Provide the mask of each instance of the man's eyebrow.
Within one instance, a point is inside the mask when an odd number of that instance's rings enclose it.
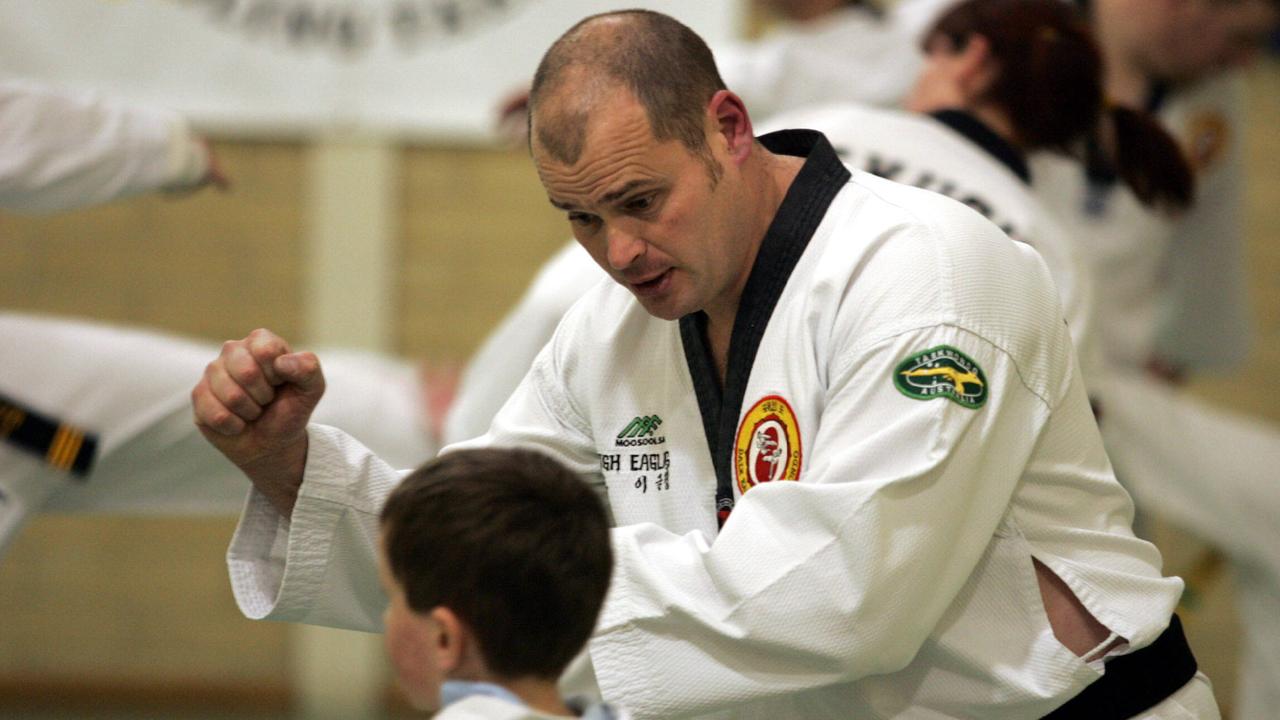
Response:
[[[599,202],[602,204],[611,204],[634,191],[638,188],[651,184],[652,181],[644,179],[635,179],[624,184],[624,185],[601,196]]]
[[[627,182],[618,188],[610,191],[601,196],[598,202],[602,205],[609,205],[641,188],[655,184],[651,179],[636,179]],[[572,202],[560,201],[549,196],[548,199],[551,205],[563,211],[574,211],[578,209]]]

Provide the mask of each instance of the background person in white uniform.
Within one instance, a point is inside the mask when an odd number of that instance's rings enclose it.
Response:
[[[718,710],[766,716],[846,717],[854,707],[877,715],[1044,713],[1090,684],[1139,699],[1121,667],[1159,668],[1145,658],[1168,653],[1177,623],[1163,631],[1181,584],[1158,574],[1158,554],[1127,531],[1128,501],[1107,470],[1052,288],[1038,258],[957,202],[861,174],[851,178],[820,134],[784,134],[755,142],[742,103],[717,85],[709,53],[687,30],[660,16],[639,13],[593,19],[560,39],[541,66],[533,95],[535,161],[553,202],[567,211],[582,243],[631,293],[603,284],[575,308],[495,423],[488,441],[535,444],[609,486],[619,570],[590,654],[602,688],[641,716],[672,716]],[[338,433],[304,424],[324,385],[315,359],[264,331],[227,345],[192,395],[206,436],[244,468],[257,487],[230,552],[232,578],[246,613],[364,625],[384,601],[368,588],[366,519],[398,475]],[[755,408],[783,414],[787,475],[772,483],[755,464],[712,506],[710,492],[732,454],[720,437],[738,425],[738,402],[772,390],[789,395],[798,410],[768,395]],[[1115,716],[1215,711],[1207,685],[1187,671]],[[894,390],[892,365],[918,345],[898,375],[940,377],[928,394]],[[925,369],[940,340],[970,347],[988,372],[959,350]],[[684,99],[649,78],[685,77],[697,99]],[[618,434],[619,445],[668,446],[670,452],[602,454]],[[707,402],[717,381],[730,399],[721,424]],[[1089,662],[1115,653],[1134,661],[1108,663],[1104,683]],[[631,482],[637,459],[659,464],[654,475]],[[763,147],[810,154],[803,165]],[[1087,536],[1109,548],[1100,555],[1084,549]],[[1020,518],[1018,532],[1000,532],[1012,513]],[[1025,600],[992,613],[1011,593]],[[800,478],[800,444],[809,472]]]
[[[76,320],[0,312],[0,485],[0,559],[24,526],[38,512],[89,513],[235,515],[244,504],[244,475],[202,439],[191,421],[190,383],[199,376],[218,345],[151,331]],[[328,423],[342,427],[406,467],[419,463],[439,450],[422,403],[422,381],[413,365],[367,352],[333,349],[324,351],[331,370],[331,390],[317,411]]]
[[[217,346],[166,334],[83,321],[0,311],[0,557],[34,514],[40,511],[233,515],[242,507],[244,476],[200,438],[190,420],[189,387]],[[207,144],[179,114],[160,108],[126,104],[92,93],[68,93],[26,81],[0,80],[0,211],[47,212],[71,210],[152,191],[191,191],[208,185],[227,190],[229,182]],[[359,433],[359,427],[379,427],[364,440],[405,464],[416,464],[438,449],[424,414],[423,391],[417,372],[406,364],[363,353],[336,350],[325,354],[334,360],[333,395],[322,407],[330,422]]]
[[[79,208],[152,191],[190,191],[207,185],[226,190],[229,184],[207,142],[191,130],[183,116],[163,108],[125,104],[97,93],[64,91],[25,80],[0,79],[0,210],[19,212],[50,212]]]

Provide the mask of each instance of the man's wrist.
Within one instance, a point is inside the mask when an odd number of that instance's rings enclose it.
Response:
[[[249,478],[260,494],[286,519],[290,519],[304,478],[309,444],[308,435],[304,432],[300,440],[277,452],[242,466],[242,470]]]

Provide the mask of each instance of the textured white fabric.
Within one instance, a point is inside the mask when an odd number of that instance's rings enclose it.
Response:
[[[481,443],[514,443],[541,448],[605,487],[619,527],[613,532],[618,571],[589,653],[604,696],[644,718],[724,712],[736,717],[1037,717],[1076,693],[1099,674],[1056,641],[1043,612],[1031,560],[1034,555],[1063,579],[1097,618],[1141,648],[1162,631],[1182,587],[1179,580],[1160,577],[1158,552],[1130,533],[1131,503],[1112,476],[1090,413],[1052,286],[1039,258],[964,207],[945,198],[859,174],[838,197],[791,278],[765,333],[742,411],[764,395],[782,394],[794,409],[804,459],[800,482],[769,482],[748,491],[718,537],[713,509],[714,475],[676,324],[653,320],[620,287],[598,286],[569,315]],[[274,617],[376,629],[382,601],[352,591],[373,565],[374,510],[398,474],[336,431],[313,426],[307,474],[292,522],[283,581],[271,553],[284,523],[241,526],[230,553],[238,601]],[[947,400],[910,400],[892,384],[893,367],[910,354],[942,344],[958,346],[985,369],[991,398],[976,412]],[[620,431],[639,415],[660,415],[662,443],[644,449],[668,454],[668,482],[630,470],[634,452],[616,446]],[[254,495],[247,519],[254,522],[265,501]],[[621,454],[618,470],[601,459]]]
[[[33,409],[98,435],[100,444],[89,476],[82,481],[7,443],[0,444],[0,554],[31,514],[40,511],[118,513],[235,515],[243,506],[248,483],[241,473],[201,437],[192,420],[190,393],[207,364],[217,353],[216,345],[152,332],[50,317],[0,312],[0,393]],[[418,404],[419,392],[414,367],[368,353],[334,350],[322,353],[328,388],[315,417],[349,430],[384,456],[408,467],[434,455],[436,447],[426,431]]]
[[[0,80],[0,209],[25,212],[49,212],[82,207],[158,189],[196,184],[208,171],[207,153],[181,116],[159,108],[123,105],[91,93],[66,93],[21,80]]]
[[[1044,207],[1027,183],[977,144],[937,120],[923,115],[846,103],[804,108],[772,117],[761,126],[761,132],[792,128],[808,128],[823,131],[846,164],[883,177],[943,194],[977,209],[1012,237],[1030,245],[1044,258],[1058,293],[1078,356],[1093,362],[1098,350],[1095,346],[1093,283],[1076,241],[1057,218]]]

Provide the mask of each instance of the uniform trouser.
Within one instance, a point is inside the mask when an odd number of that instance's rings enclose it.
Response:
[[[1169,386],[1136,373],[1112,372],[1090,381],[1090,390],[1102,399],[1102,435],[1121,482],[1130,490],[1138,507],[1166,518],[1220,548],[1230,559],[1236,575],[1236,598],[1243,631],[1236,716],[1242,720],[1273,717],[1280,706],[1280,520],[1280,432],[1264,423],[1212,408]]]
[[[75,512],[235,515],[242,508],[249,484],[242,474],[205,441],[193,424],[189,396],[205,367],[218,354],[218,346],[150,332],[22,314],[0,313],[0,395],[98,436],[97,456],[86,478],[80,479],[7,442],[0,442],[0,556],[32,514],[40,511]],[[415,368],[405,363],[366,353],[334,350],[319,352],[328,388],[312,420],[342,428],[398,467],[411,467],[431,457],[437,449],[427,431],[420,405],[421,392]]]

